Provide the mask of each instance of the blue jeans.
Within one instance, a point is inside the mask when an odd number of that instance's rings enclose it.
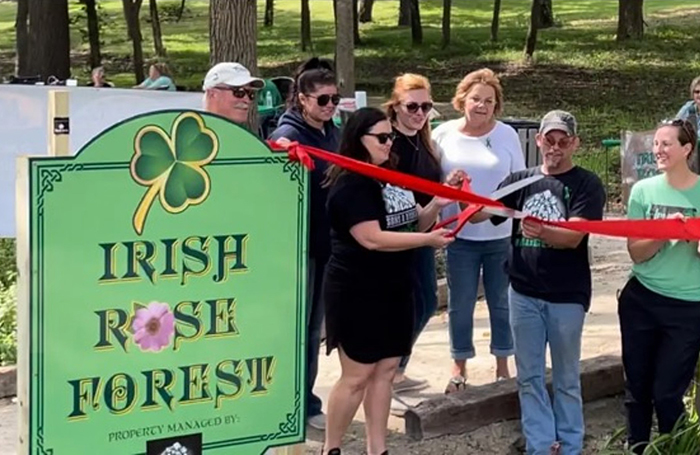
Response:
[[[424,247],[415,250],[416,259],[414,284],[415,288],[414,293],[415,312],[414,327],[414,335],[413,342],[415,343],[420,334],[436,311],[438,302],[437,293],[437,279],[435,257],[435,249],[431,247]],[[398,369],[399,372],[404,372],[409,361],[410,357],[406,356],[401,359]]]
[[[325,265],[325,261],[321,262],[313,258],[309,258],[308,265],[308,277],[307,328],[307,405],[306,409],[308,418],[322,413],[322,400],[312,392],[318,372],[318,362],[322,327],[324,316],[324,306],[321,298],[322,294],[321,290]]]
[[[583,450],[584,427],[579,368],[582,332],[585,315],[584,307],[577,303],[553,303],[523,295],[509,288],[511,325],[513,332],[521,414],[522,431],[526,438],[527,455],[548,455],[551,446],[556,442],[560,443],[562,455],[579,455]],[[545,378],[547,342],[550,348],[552,371],[553,405],[546,387]]]
[[[448,246],[446,252],[448,296],[449,330],[452,358],[456,360],[464,360],[476,357],[473,342],[473,317],[477,296],[480,272],[483,266],[483,280],[491,327],[491,339],[490,350],[493,355],[499,357],[506,357],[513,354],[513,344],[509,320],[508,297],[508,278],[506,267],[510,239],[501,239],[486,241],[474,241],[458,239]]]

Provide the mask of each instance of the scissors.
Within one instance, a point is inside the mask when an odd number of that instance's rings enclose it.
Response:
[[[520,211],[504,207],[489,207],[477,204],[471,204],[460,213],[445,220],[435,225],[434,230],[442,228],[458,220],[457,226],[450,232],[449,236],[455,236],[469,220],[473,216],[478,212],[482,210],[487,213],[498,216],[521,219],[526,217],[526,214]],[[495,201],[502,198],[526,187],[545,177],[540,173],[512,183],[494,191],[488,196]],[[472,192],[468,181],[464,180],[462,190],[468,192]]]

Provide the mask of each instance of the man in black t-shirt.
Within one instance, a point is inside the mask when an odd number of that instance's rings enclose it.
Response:
[[[526,439],[528,454],[580,454],[583,446],[584,428],[579,372],[582,329],[591,298],[591,274],[588,253],[588,235],[570,230],[549,226],[530,218],[514,220],[508,266],[511,283],[509,291],[510,319],[513,333],[523,433]],[[501,187],[534,175],[543,174],[544,178],[500,200],[508,207],[521,211],[532,217],[550,221],[602,219],[605,201],[605,191],[600,179],[593,173],[574,164],[572,158],[579,145],[576,120],[569,112],[553,111],[543,117],[536,140],[543,159],[543,165],[512,174],[501,183]],[[550,346],[554,396],[551,404],[545,383],[546,344]],[[490,221],[496,225],[506,219],[494,217]],[[485,220],[489,215],[480,214],[473,221]]]

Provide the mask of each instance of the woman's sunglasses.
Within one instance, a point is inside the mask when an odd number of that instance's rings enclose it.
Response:
[[[694,135],[694,129],[692,124],[688,120],[681,119],[675,118],[677,119],[666,119],[661,122],[662,125],[669,125],[680,128],[684,132],[688,139],[692,138]]]
[[[320,107],[324,107],[330,102],[336,106],[340,103],[341,97],[339,94],[327,95],[329,94],[317,95],[319,96],[305,94],[306,97],[313,98],[317,99],[317,103]]]
[[[379,143],[382,145],[386,144],[389,140],[393,141],[395,136],[394,133],[366,133],[366,135],[376,137]]]
[[[413,114],[417,113],[419,109],[423,111],[424,114],[426,114],[432,110],[434,106],[432,102],[416,103],[418,102],[411,102],[404,105],[408,113]]]

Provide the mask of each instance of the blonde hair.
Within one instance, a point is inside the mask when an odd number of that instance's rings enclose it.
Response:
[[[452,102],[454,109],[463,114],[466,97],[475,85],[480,84],[487,85],[493,88],[496,96],[496,103],[494,111],[494,115],[498,115],[502,112],[504,99],[503,96],[503,90],[499,79],[493,71],[487,68],[483,68],[469,73],[461,80],[456,89]]]
[[[694,91],[699,84],[700,86],[700,75],[692,80],[690,87],[690,99],[694,99]]]
[[[169,68],[167,64],[163,62],[156,62],[158,63],[153,63],[152,65],[158,72],[161,76],[164,76],[171,77],[170,69]]]
[[[421,75],[410,73],[405,73],[394,78],[394,84],[391,97],[388,101],[383,104],[388,116],[392,122],[396,122],[397,116],[396,107],[400,104],[403,96],[407,92],[413,90],[427,90],[429,95],[431,94],[431,85],[428,79]],[[431,139],[431,130],[430,119],[427,118],[424,125],[418,132],[419,138],[425,147],[436,160],[439,160]]]

